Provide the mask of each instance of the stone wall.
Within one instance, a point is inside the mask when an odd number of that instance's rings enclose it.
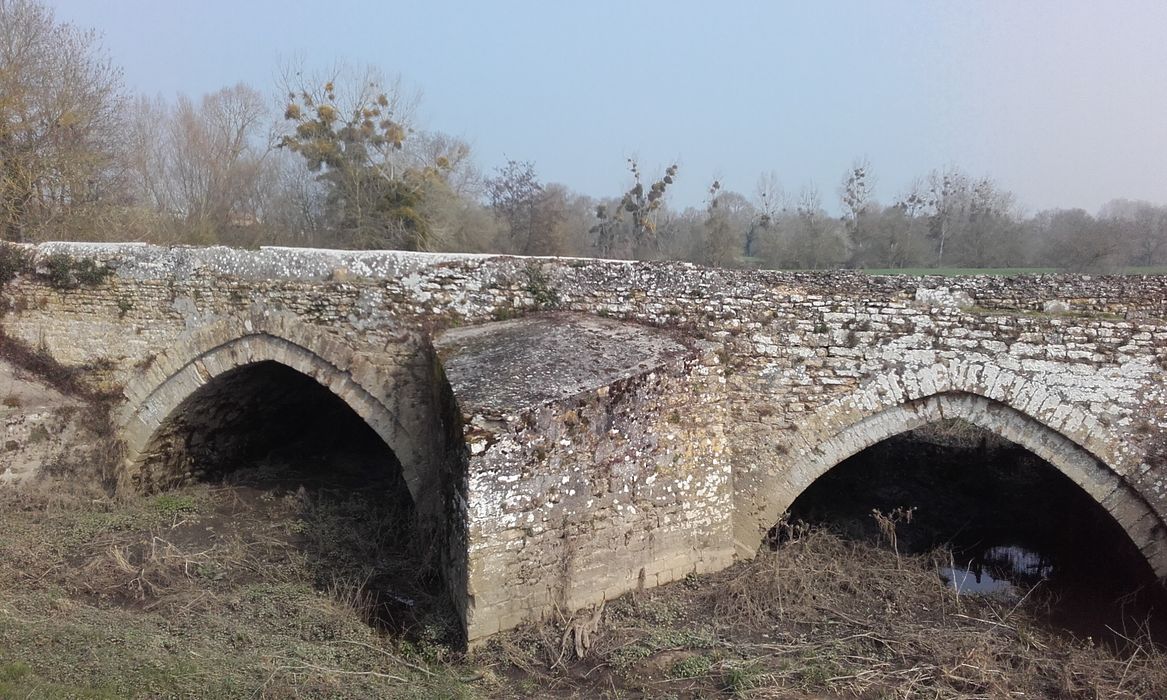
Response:
[[[651,587],[692,574],[721,569],[733,560],[731,473],[724,436],[724,380],[715,348],[661,331],[571,314],[535,315],[522,320],[451,330],[438,337],[437,347],[463,412],[468,453],[469,588],[473,613],[467,629],[471,640],[513,626],[524,619],[598,604],[634,589]]]
[[[475,630],[489,631],[544,612],[550,602],[573,608],[619,591],[726,564],[730,552],[750,557],[764,532],[797,492],[835,461],[881,438],[953,410],[1020,439],[1076,479],[1120,520],[1160,574],[1167,574],[1163,521],[1167,508],[1167,285],[1165,277],[869,277],[857,272],[801,273],[713,270],[675,263],[295,250],[162,249],[145,246],[47,244],[36,251],[92,257],[116,271],[93,289],[55,290],[43,276],[26,274],[4,288],[3,330],[68,364],[93,364],[93,382],[126,389],[122,416],[142,416],[151,390],[184,375],[199,386],[197,359],[221,349],[235,364],[274,354],[245,349],[281,339],[317,358],[304,366],[324,383],[350,381],[400,424],[379,431],[417,475],[445,469],[439,500],[451,524],[450,542],[465,538],[467,613]],[[519,317],[552,308],[662,328],[710,345],[610,382],[609,392],[546,397],[483,424],[455,388],[446,399],[440,362],[427,343],[442,331]],[[426,451],[439,451],[458,417],[468,449],[461,467],[434,465]],[[458,401],[460,417],[441,416],[445,400]],[[595,432],[609,420],[619,435]],[[659,457],[680,454],[674,467]]]

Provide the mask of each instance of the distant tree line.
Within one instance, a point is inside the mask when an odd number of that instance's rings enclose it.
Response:
[[[181,95],[173,101],[131,96],[94,33],[61,22],[38,0],[0,0],[0,239],[14,241],[58,239],[135,240],[168,243],[313,246],[689,260],[707,265],[788,268],[1050,267],[1084,272],[1167,265],[1167,206],[1115,199],[1094,214],[1078,209],[1022,213],[1012,194],[987,177],[975,177],[956,167],[939,168],[920,178],[889,204],[874,200],[875,174],[869,162],[856,162],[828,194],[808,187],[788,197],[773,174],[762,176],[754,193],[733,192],[712,180],[704,206],[678,210],[668,205],[669,189],[681,174],[676,164],[650,175],[632,158],[625,163],[626,191],[595,198],[540,179],[534,163],[513,159],[487,173],[478,169],[466,142],[415,123],[417,96],[372,70],[339,69],[317,76],[291,67],[284,72],[278,101],[242,83],[196,98]],[[828,214],[824,197],[837,198],[839,215]]]

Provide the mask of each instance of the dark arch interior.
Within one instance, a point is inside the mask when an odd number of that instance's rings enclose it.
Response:
[[[889,515],[897,509],[913,509],[909,520],[896,524],[897,546],[901,552],[921,553],[943,546],[951,551],[952,569],[939,572],[949,581],[958,577],[967,592],[991,591],[995,580],[1022,592],[1031,589],[1045,601],[1051,624],[1097,640],[1112,634],[1105,628],[1129,631],[1150,622],[1150,631],[1159,642],[1167,641],[1167,625],[1161,610],[1167,608],[1167,598],[1145,558],[1115,520],[1084,491],[1053,466],[1022,447],[964,421],[954,418],[895,436],[850,457],[815,481],[790,507],[789,518],[829,528],[849,538],[879,541],[881,537],[873,509]]]
[[[205,482],[228,494],[216,515],[227,526],[247,527],[248,518],[256,528],[286,520],[287,543],[302,556],[313,585],[356,605],[372,625],[396,632],[440,629],[455,637],[458,627],[446,603],[435,553],[419,538],[414,504],[395,453],[344,401],[314,379],[277,362],[265,361],[239,367],[215,377],[179,405],[166,419],[144,453],[142,486],[149,491]]]
[[[398,460],[377,434],[337,396],[312,378],[277,362],[265,361],[238,367],[215,377],[179,405],[159,428],[145,452],[143,481],[148,489],[171,486],[191,480],[216,479],[256,460],[281,455],[329,457],[329,473],[346,471],[354,466],[351,461],[333,458],[337,451],[362,455],[361,463],[376,461],[379,467],[371,471],[405,487]],[[367,479],[372,473],[362,466],[358,478]]]

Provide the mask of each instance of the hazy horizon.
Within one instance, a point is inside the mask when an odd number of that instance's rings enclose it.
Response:
[[[242,3],[211,0],[195,5],[134,0],[48,0],[58,19],[98,31],[113,63],[123,68],[128,91],[173,98],[181,92],[195,97],[241,81],[271,92],[280,64],[298,56],[310,67],[325,68],[339,60],[396,74],[423,92],[419,126],[460,136],[471,143],[476,161],[487,174],[510,158],[533,162],[541,178],[593,196],[618,196],[629,182],[625,159],[635,155],[650,176],[676,160],[681,176],[668,195],[673,207],[699,206],[712,179],[751,197],[760,174],[774,170],[789,196],[812,184],[833,211],[842,174],[856,158],[867,158],[877,176],[876,195],[885,204],[930,170],[954,164],[1014,192],[1022,211],[1080,207],[1093,212],[1115,197],[1167,203],[1167,48],[1160,31],[1167,23],[1167,4],[1152,2],[984,2],[969,6],[901,2],[707,6],[691,2],[589,3],[585,6],[529,3],[467,4],[434,2],[393,7],[341,1],[309,7],[266,1]]]

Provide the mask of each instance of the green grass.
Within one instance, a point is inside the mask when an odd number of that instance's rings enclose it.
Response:
[[[1039,274],[1053,274],[1060,271],[1055,268],[891,268],[887,269],[866,269],[861,271],[869,275],[881,276],[892,275],[915,276],[942,276],[947,277],[981,275],[1002,276],[1034,275]]]
[[[193,495],[181,495],[170,493],[165,493],[154,497],[151,502],[151,508],[159,514],[167,518],[175,518],[182,514],[195,514],[198,509],[198,503]]]
[[[115,690],[81,687],[57,683],[36,675],[28,665],[20,661],[8,662],[0,661],[0,698],[37,698],[41,700],[118,700],[120,697]],[[4,653],[0,651],[0,659],[4,657]]]
[[[948,277],[980,275],[997,276],[1008,276],[1056,274],[1064,271],[1054,268],[1044,268],[1040,267],[1026,268],[1019,267],[1013,268],[904,268],[882,269],[866,269],[862,271],[869,275],[940,276]],[[1158,266],[1156,267],[1135,267],[1121,268],[1110,274],[1127,275],[1167,275],[1167,267]]]

